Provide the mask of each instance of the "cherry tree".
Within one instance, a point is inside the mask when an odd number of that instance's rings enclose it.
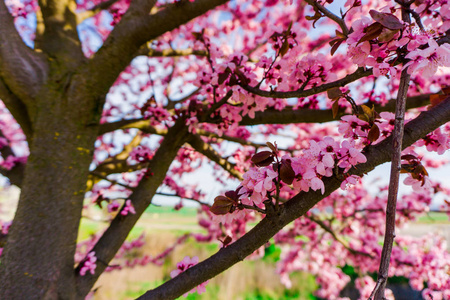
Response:
[[[197,241],[219,243],[222,249],[203,262],[187,257],[173,268],[172,279],[142,295],[139,299],[170,299],[207,288],[207,281],[247,257],[260,257],[268,243],[277,243],[283,252],[276,268],[284,285],[291,286],[289,273],[300,270],[314,274],[320,287],[316,296],[335,300],[351,278],[342,271],[345,264],[353,267],[359,276],[355,281],[362,299],[391,297],[385,286],[389,276],[403,276],[427,299],[450,299],[450,258],[444,239],[432,235],[420,238],[395,235],[395,229],[417,219],[437,204],[442,213],[448,212],[450,188],[430,174],[449,163],[443,155],[450,146],[450,72],[450,4],[447,0],[393,1],[304,1],[150,0],[64,1],[0,0],[0,172],[6,179],[4,184],[20,187],[20,197],[13,220],[0,220],[0,299],[85,299],[102,273],[149,263],[160,264],[173,248],[187,240],[186,235],[158,256],[127,260],[125,253],[144,244],[144,236],[132,241],[125,241],[133,226],[159,193],[199,203],[199,224],[205,232],[189,235]],[[80,218],[95,205],[108,211],[110,226],[87,241],[77,241]],[[206,175],[225,187],[234,179],[235,185],[208,202],[201,184],[185,183],[185,178],[205,171],[210,164],[213,173]],[[392,160],[390,183],[377,186],[366,182],[365,176],[377,166]],[[398,196],[399,172],[404,174],[405,192]]]

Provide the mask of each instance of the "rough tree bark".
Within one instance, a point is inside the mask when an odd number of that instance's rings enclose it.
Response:
[[[147,14],[156,1],[134,1],[120,23],[115,28],[95,58],[88,60],[83,55],[77,31],[76,1],[72,0],[58,1],[40,1],[39,23],[34,51],[25,45],[14,27],[14,22],[6,7],[4,1],[0,1],[0,96],[26,134],[30,152],[26,165],[9,174],[13,180],[21,186],[21,193],[15,218],[8,234],[0,268],[0,299],[83,299],[98,276],[87,284],[81,284],[78,292],[74,262],[77,237],[87,180],[101,113],[107,92],[120,73],[135,56],[138,49],[149,40],[175,28],[184,23],[227,1],[223,0],[190,2],[180,5],[170,5],[154,15]],[[159,187],[172,160],[164,159],[162,171],[153,179],[152,186]],[[119,248],[128,232],[113,240]],[[142,212],[151,200],[151,196],[139,207]],[[184,141],[172,150],[175,154]]]

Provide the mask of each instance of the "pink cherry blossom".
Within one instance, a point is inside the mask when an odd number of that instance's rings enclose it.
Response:
[[[126,199],[125,204],[120,213],[120,214],[124,216],[128,214],[128,213],[135,214],[136,212],[131,202],[131,200],[127,200]]]
[[[246,189],[241,191],[244,192],[248,195],[250,200],[257,205],[260,205],[265,199],[267,192],[275,189],[275,185],[272,180],[278,176],[277,172],[273,171],[271,167],[264,167],[262,168],[252,168],[247,172],[243,176],[242,186]]]
[[[433,38],[428,41],[428,48],[424,49],[416,49],[405,56],[411,60],[404,65],[404,69],[408,67],[408,73],[412,74],[414,72],[421,71],[424,77],[428,78],[434,75],[439,67],[450,67],[450,45],[444,44],[439,46]]]
[[[93,275],[95,274],[95,270],[97,266],[96,264],[97,258],[95,255],[95,251],[92,251],[91,253],[90,251],[86,257],[86,260],[84,261],[82,266],[80,270],[80,274],[81,276],[85,276],[86,273],[89,272]]]

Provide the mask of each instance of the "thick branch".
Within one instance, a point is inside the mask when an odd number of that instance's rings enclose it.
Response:
[[[25,104],[29,110],[34,106],[33,99],[38,92],[46,78],[48,71],[48,67],[42,54],[36,53],[25,45],[15,28],[13,18],[9,13],[4,1],[0,1],[0,77],[3,81],[3,84],[17,96]]]
[[[188,142],[196,151],[204,155],[212,161],[216,163],[231,175],[237,179],[242,180],[242,174],[234,168],[234,165],[229,162],[224,158],[221,157],[220,154],[215,151],[212,146],[206,143],[202,140],[200,136],[196,135],[191,135],[191,136]]]
[[[144,119],[127,119],[114,122],[101,124],[99,126],[99,135],[102,135],[106,133],[121,129],[128,129],[135,128],[140,130],[145,133],[163,135],[167,134],[167,129],[159,129],[153,126],[151,126],[149,121]]]
[[[306,97],[326,91],[331,88],[336,87],[342,87],[363,77],[366,77],[372,75],[372,69],[365,69],[360,66],[355,72],[344,77],[338,80],[305,90],[301,89],[294,91],[268,91],[262,90],[256,87],[246,86],[241,86],[246,90],[251,93],[264,97],[275,98],[295,98]]]
[[[320,110],[304,109],[293,110],[291,106],[280,111],[272,109],[268,109],[263,112],[256,112],[253,119],[247,116],[243,117],[239,125],[279,124],[304,123],[322,123],[335,121],[339,118],[334,119],[331,109]],[[149,125],[149,121],[142,119],[128,119],[99,125],[99,135],[101,135],[115,130],[124,129],[136,128],[146,133],[163,135],[167,133],[165,129],[157,129]],[[409,97],[406,102],[406,108],[411,109],[426,106],[429,102],[430,93],[422,95]],[[383,106],[379,105],[374,105],[376,111],[381,112],[386,111],[391,112],[395,112],[395,98]],[[256,147],[261,145],[248,142],[244,143],[240,140],[222,135],[222,139],[236,142],[245,145],[255,146]],[[215,136],[203,131],[199,131],[199,135],[210,136]]]
[[[170,165],[177,155],[178,151],[188,138],[188,132],[183,119],[179,119],[175,125],[169,130],[162,143],[149,164],[149,173],[140,182],[129,199],[130,199],[135,209],[136,214],[129,214],[123,217],[119,212],[92,250],[100,261],[107,263],[111,261],[142,214],[151,203],[152,199],[161,183],[163,182]],[[103,264],[98,264],[95,275],[86,274],[85,276],[79,276],[80,264],[76,270],[77,274],[77,288],[79,297],[84,298],[104,270],[107,266]]]
[[[108,37],[104,44],[90,62],[85,70],[91,80],[92,86],[95,92],[101,95],[106,93],[119,75],[135,56],[140,47],[148,41],[152,40],[182,25],[214,8],[227,2],[227,0],[198,0],[193,2],[187,1],[182,1],[172,4],[152,15],[148,15],[148,12],[138,10],[139,6],[135,9],[130,8]],[[145,1],[153,4],[157,1]]]
[[[189,49],[168,49],[160,50],[152,49],[150,43],[146,44],[140,48],[136,54],[137,56],[142,55],[152,57],[170,57],[187,56],[191,55],[202,56],[207,56],[207,52],[204,50],[198,50],[187,48]]]
[[[323,179],[326,188],[323,196],[319,191],[301,192],[289,200],[286,204],[282,206],[279,212],[271,216],[267,216],[257,225],[245,235],[232,244],[222,249],[217,253],[199,264],[189,269],[155,289],[149,291],[138,299],[175,299],[205,281],[221,273],[243,259],[264,244],[282,228],[311,209],[314,205],[329,195],[340,186],[341,180],[335,177]],[[449,97],[431,110],[420,114],[417,118],[408,123],[405,127],[405,133],[403,141],[403,147],[407,147],[427,134],[450,120],[450,97]],[[371,171],[377,166],[390,160],[393,139],[390,137],[376,145],[369,147],[364,153],[367,159],[366,163],[359,165],[350,171],[351,174],[362,175]]]
[[[242,125],[275,124],[307,123],[324,123],[338,120],[343,114],[339,115],[335,118],[333,118],[333,114],[331,109],[320,110],[306,109],[301,109],[293,110],[290,106],[281,111],[272,109],[268,109],[262,112],[256,112],[253,119],[247,116],[244,117],[239,124]],[[406,102],[406,109],[411,109],[421,107],[429,104],[429,98],[430,94],[425,94],[423,95],[409,97]],[[386,105],[374,105],[376,112],[382,112],[386,111],[394,113],[396,100],[394,99],[389,101]],[[367,104],[371,107],[371,103]]]
[[[109,8],[115,3],[119,1],[120,0],[109,0],[101,2],[90,9],[79,13],[77,15],[77,23],[79,24],[83,22],[85,20],[94,16],[103,10],[105,10]]]
[[[57,58],[59,62],[69,68],[73,68],[77,67],[79,63],[85,59],[84,55],[81,48],[81,43],[78,35],[77,26],[77,18],[75,12],[77,4],[75,0],[39,0],[39,5],[42,13],[43,25],[44,23],[42,36],[39,40],[39,45],[43,51],[53,58]]]

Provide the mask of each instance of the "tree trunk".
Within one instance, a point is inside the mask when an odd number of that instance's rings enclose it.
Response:
[[[37,99],[37,110],[36,117],[33,121],[33,137],[18,206],[14,221],[9,232],[0,267],[0,280],[1,284],[0,299],[75,299],[75,286],[74,259],[78,230],[86,187],[86,183],[97,134],[96,127],[87,125],[99,117],[92,108],[93,98],[89,99],[84,77],[63,75],[63,80],[52,80],[45,86]],[[77,81],[81,84],[71,84]]]

